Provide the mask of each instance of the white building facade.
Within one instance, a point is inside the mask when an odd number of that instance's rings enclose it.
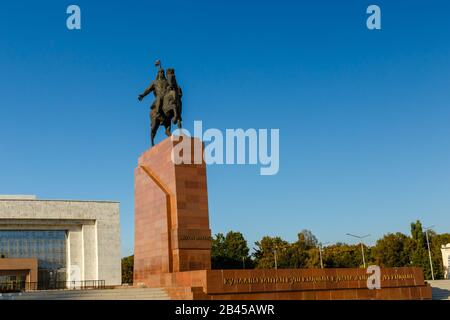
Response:
[[[39,200],[32,196],[0,196],[0,257],[5,258],[37,258],[39,271],[38,280],[42,285],[46,282],[73,282],[100,281],[107,286],[121,285],[120,230],[119,202],[97,201],[45,200]]]
[[[443,245],[441,248],[443,262],[444,270],[444,275],[445,279],[449,279],[450,281],[450,271],[449,267],[450,263],[450,243],[446,244],[448,245]]]

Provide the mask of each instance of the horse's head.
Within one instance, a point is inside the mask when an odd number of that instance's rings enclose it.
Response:
[[[175,88],[177,87],[177,81],[176,83],[175,73],[173,68],[168,68],[167,71],[167,79],[170,87]]]

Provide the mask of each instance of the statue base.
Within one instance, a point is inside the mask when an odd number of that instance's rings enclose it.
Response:
[[[177,165],[172,162],[172,153],[177,143],[169,137],[140,156],[135,173],[135,241],[134,264],[134,284],[144,283],[149,275],[172,272],[211,269],[211,232],[209,227],[207,189],[206,182],[206,166],[204,162],[197,164],[183,164]],[[187,137],[181,137],[180,142],[184,139],[190,139],[191,145],[203,145],[198,139]]]

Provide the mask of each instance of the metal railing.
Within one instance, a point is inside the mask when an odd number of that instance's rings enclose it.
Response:
[[[77,290],[100,289],[106,289],[105,280],[85,280],[83,281],[62,281],[40,282],[25,282],[15,281],[0,283],[0,293],[15,292],[27,291],[42,290]]]

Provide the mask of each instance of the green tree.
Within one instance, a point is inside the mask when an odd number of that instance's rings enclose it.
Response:
[[[222,233],[218,233],[212,238],[211,257],[212,255],[213,264],[214,266],[214,261],[215,259],[224,258],[225,256],[225,237]]]
[[[133,279],[134,259],[134,255],[122,258],[121,262],[122,268],[122,283],[125,284],[131,284],[133,283]]]
[[[292,250],[289,243],[279,237],[275,237],[265,236],[259,241],[255,243],[256,247],[254,255],[255,259],[255,264],[256,268],[263,269],[270,269],[275,267],[275,254],[278,268],[289,268],[292,263]]]
[[[321,267],[320,262],[320,256],[319,249],[318,247],[314,247],[308,250],[308,259],[306,262],[306,263],[305,267],[310,268],[319,268]]]
[[[303,268],[316,266],[320,266],[320,261],[318,247],[318,241],[311,231],[307,230],[302,230],[297,237],[297,241],[291,245],[292,257],[292,262],[290,267],[295,268]]]
[[[318,245],[318,241],[315,235],[309,230],[304,229],[299,233],[298,234],[298,238],[297,242],[302,244],[305,248],[309,249],[313,247],[317,247]]]
[[[360,245],[350,245],[342,243],[337,243],[327,247],[323,251],[323,259],[325,267],[338,268],[356,268],[362,266],[362,256],[361,249]],[[365,252],[367,255],[367,247],[365,247]]]
[[[316,267],[320,265],[319,254],[317,246],[318,244],[317,238],[308,230],[302,230],[297,237],[297,241],[290,243],[278,237],[265,237],[260,241],[256,243],[256,250],[254,254],[255,260],[256,268],[275,268],[275,253],[276,251],[277,268],[299,268]]]
[[[392,233],[385,235],[381,239],[377,240],[375,247],[373,249],[374,258],[374,262],[378,265],[385,267],[400,267],[409,266],[411,262],[411,256],[412,240],[408,236],[398,232],[394,234]]]
[[[220,233],[215,236],[212,241],[212,249],[211,253],[212,257],[212,269],[218,269],[243,268],[244,264],[246,268],[252,268],[252,262],[249,255],[249,249],[246,241],[242,233],[239,232],[229,231],[226,236]]]
[[[427,279],[431,279],[431,271],[429,263],[428,252],[426,243],[425,234],[423,230],[421,222],[418,219],[415,223],[411,223],[411,235],[413,243],[412,248],[411,261],[411,265],[422,268],[424,273],[424,277]]]
[[[440,234],[436,235],[436,241],[439,245],[440,246],[445,245],[449,243],[450,243],[450,233],[443,233],[445,234]]]

